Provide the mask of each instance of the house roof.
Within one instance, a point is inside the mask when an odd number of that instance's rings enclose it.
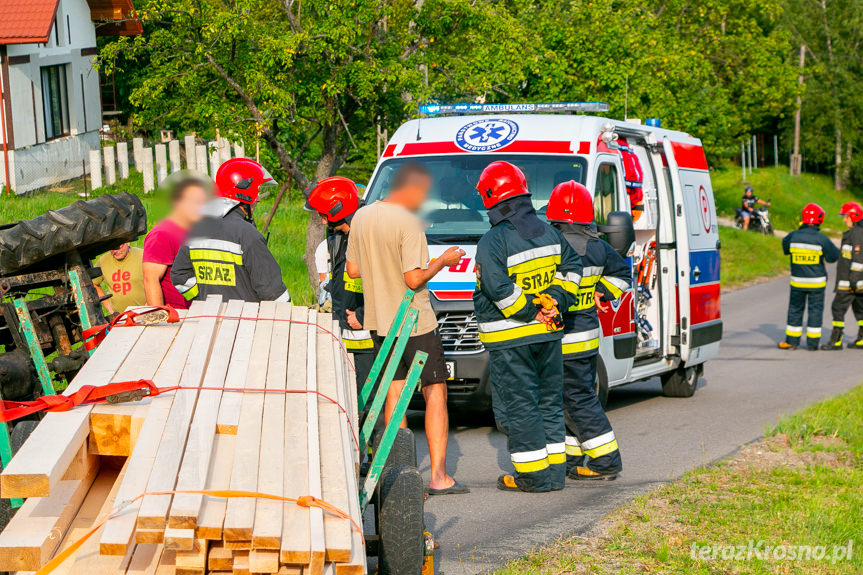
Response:
[[[42,43],[47,42],[58,6],[60,0],[0,0],[0,44]]]
[[[44,43],[48,41],[59,2],[59,0],[0,0],[0,44]],[[135,10],[131,0],[87,0],[91,13],[91,18],[96,24],[96,33],[100,36],[134,35],[142,33],[141,21],[135,18]]]

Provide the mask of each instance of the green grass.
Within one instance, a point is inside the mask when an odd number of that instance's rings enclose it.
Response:
[[[670,574],[774,574],[797,573],[826,574],[858,574],[863,572],[863,411],[863,385],[839,397],[818,403],[782,420],[767,432],[768,438],[744,448],[734,458],[686,473],[683,478],[635,500],[606,516],[601,533],[587,537],[562,539],[500,569],[496,575],[657,573]],[[825,546],[828,559],[781,560],[770,556],[745,558],[751,540],[754,550],[781,545]],[[699,555],[700,550],[707,546],[743,546],[743,557]],[[851,541],[851,559],[830,560],[834,547],[846,550]]]
[[[284,281],[295,303],[306,305],[314,304],[314,296],[302,258],[305,246],[305,233],[308,214],[303,210],[298,193],[294,192],[293,201],[283,201],[276,214],[269,229],[269,246],[281,268]],[[75,180],[48,191],[41,191],[19,196],[0,196],[0,222],[7,223],[39,216],[49,209],[57,209],[79,200],[78,194],[83,191],[83,181]],[[158,190],[150,194],[144,194],[141,173],[132,171],[129,178],[113,186],[100,188],[93,195],[125,192],[136,193],[141,199],[147,212],[149,229],[168,214],[170,208],[166,190]],[[274,193],[261,201],[256,211],[259,230],[273,206],[276,194]],[[142,235],[134,245],[142,246],[144,239]]]
[[[841,205],[848,201],[863,201],[863,192],[856,190],[838,192],[833,189],[833,179],[826,175],[804,174],[799,177],[791,177],[786,167],[774,168],[758,168],[745,182],[741,181],[741,171],[737,168],[716,169],[711,175],[717,209],[720,214],[729,217],[734,217],[734,208],[739,206],[745,184],[752,185],[758,197],[773,202],[770,208],[771,220],[775,229],[788,231],[798,228],[800,221],[800,212],[805,205],[811,202],[818,203],[826,212],[824,227],[825,231],[843,232],[845,228],[838,214]]]
[[[737,287],[762,277],[772,277],[787,271],[789,267],[788,257],[782,254],[781,240],[777,237],[764,235],[727,227],[719,227],[719,233],[721,244],[720,254],[721,260],[721,279],[723,287]]]

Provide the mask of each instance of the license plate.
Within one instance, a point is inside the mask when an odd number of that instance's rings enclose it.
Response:
[[[454,379],[456,374],[455,363],[454,361],[447,361],[446,363],[446,367],[448,374],[448,378],[446,379],[450,380]]]

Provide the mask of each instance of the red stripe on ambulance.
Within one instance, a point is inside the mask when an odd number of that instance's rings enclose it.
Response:
[[[708,170],[708,166],[702,145],[688,144],[672,141],[671,143],[677,164],[679,169]]]

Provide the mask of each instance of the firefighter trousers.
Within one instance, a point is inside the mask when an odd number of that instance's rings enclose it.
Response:
[[[564,356],[564,406],[568,416],[566,442],[567,464],[568,472],[578,466],[585,465],[591,470],[601,473],[610,473],[622,471],[622,463],[618,445],[610,423],[595,391],[595,387],[598,353],[587,357],[574,357]]]
[[[831,307],[832,321],[832,327],[845,328],[845,323],[844,319],[849,307],[852,308],[853,315],[856,320],[859,327],[863,329],[863,293],[857,293],[849,291],[836,291]]]
[[[563,488],[566,474],[565,429],[562,395],[562,368],[561,343],[557,340],[490,351],[490,373],[495,413],[508,433],[508,450],[514,467],[516,483],[523,491],[544,492]]]
[[[787,317],[786,334],[786,342],[795,346],[799,345],[803,331],[803,320],[804,312],[808,306],[806,327],[807,343],[808,348],[817,347],[820,341],[824,307],[825,289],[802,289],[791,286]]]
[[[368,352],[363,353],[353,353],[352,355],[356,376],[356,384],[358,393],[361,391],[370,372],[376,356],[374,353]]]

